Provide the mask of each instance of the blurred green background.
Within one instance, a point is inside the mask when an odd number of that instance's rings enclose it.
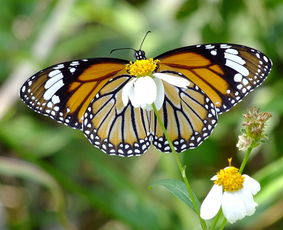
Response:
[[[233,157],[234,166],[239,166],[242,156],[235,146],[240,132],[243,113],[252,106],[257,106],[264,111],[271,112],[273,116],[267,127],[269,141],[255,150],[245,172],[256,178],[262,184],[262,190],[256,197],[259,207],[254,215],[227,227],[227,229],[283,229],[283,157],[283,100],[283,1],[279,0],[189,0],[63,0],[59,1],[51,0],[2,0],[0,10],[0,230],[25,229],[74,229],[125,230],[136,229],[165,230],[200,229],[197,217],[187,206],[160,187],[147,188],[156,180],[166,178],[180,178],[173,157],[169,154],[164,154],[152,149],[143,156],[129,158],[111,157],[94,148],[80,132],[61,125],[28,109],[18,98],[19,86],[32,74],[50,65],[68,60],[93,57],[108,57],[110,49],[122,47],[138,48],[142,38],[147,30],[152,31],[143,45],[148,57],[154,56],[168,50],[182,46],[201,43],[226,42],[242,44],[259,49],[273,60],[274,66],[269,77],[264,84],[233,109],[220,117],[218,125],[212,135],[198,149],[183,152],[184,160],[188,165],[187,171],[192,180],[193,187],[202,201],[212,185],[209,179],[219,169],[226,166],[228,157]],[[114,57],[133,59],[131,51],[121,51],[113,54]]]

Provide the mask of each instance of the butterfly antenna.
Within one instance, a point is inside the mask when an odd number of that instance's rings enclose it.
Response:
[[[123,50],[128,49],[132,50],[136,52],[136,50],[132,48],[115,48],[117,49],[113,49],[110,51],[110,55],[115,51],[119,50]]]
[[[151,34],[151,31],[147,31],[147,32],[144,37],[141,43],[139,50],[141,50],[143,44],[145,40],[145,39],[150,32]]]

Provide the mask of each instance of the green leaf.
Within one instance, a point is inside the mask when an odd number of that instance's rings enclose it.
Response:
[[[279,197],[281,192],[282,192],[283,180],[283,157],[282,157],[277,160],[266,166],[259,171],[254,175],[254,178],[260,182],[262,189],[256,197],[256,201],[260,204],[265,204],[269,202],[274,201]]]
[[[181,181],[174,179],[162,179],[157,181],[156,181],[149,187],[151,188],[158,185],[165,187],[169,192],[182,201],[186,204],[193,210],[194,210],[193,207],[192,202],[186,189],[186,185]]]

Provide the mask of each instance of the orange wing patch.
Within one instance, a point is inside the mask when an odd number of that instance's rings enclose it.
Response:
[[[74,128],[81,129],[83,116],[87,108],[95,96],[96,96],[106,83],[116,76],[126,74],[125,66],[129,61],[118,59],[101,58],[97,59],[85,59],[62,63],[49,67],[37,73],[28,79],[22,87],[20,92],[22,100],[37,112],[44,114],[59,122]]]
[[[232,92],[231,85],[227,80],[225,76],[225,72],[222,66],[213,62],[212,60],[196,52],[190,52],[180,51],[172,54],[164,55],[164,57],[159,58],[160,62],[159,69],[158,71],[171,71],[183,74],[185,76],[193,82],[203,90],[208,96],[212,101],[217,108],[218,111],[229,107],[230,105],[226,98],[230,97],[232,102],[236,97]]]
[[[208,68],[195,68],[197,69],[193,69],[192,72],[195,72],[197,76],[207,82],[210,86],[214,86],[215,89],[223,94],[225,94],[227,89],[228,89],[228,85],[227,81],[226,81],[217,74],[213,72]],[[205,89],[204,90],[205,92]]]
[[[180,52],[180,53],[167,56],[167,57],[162,58],[161,63],[166,65],[174,67],[177,66],[191,67],[207,66],[211,64],[211,61],[208,59],[199,54],[192,52]]]
[[[210,69],[217,73],[221,75],[224,75],[224,72],[220,66],[215,64],[216,65],[212,65],[208,68]]]
[[[201,88],[209,97],[212,100],[216,107],[221,107],[223,102],[220,94],[226,94],[229,84],[222,77],[224,72],[220,66],[212,63],[212,61],[200,54],[193,52],[181,52],[179,53],[173,54],[160,59],[160,71],[172,71],[181,73]]]
[[[102,63],[94,64],[89,67],[83,71],[83,72],[78,78],[79,81],[98,81],[111,77],[119,72],[124,69],[125,69],[125,65],[120,63],[112,62],[104,62]],[[121,74],[126,73],[125,70],[123,73],[119,73]]]
[[[70,114],[77,114],[77,120],[81,123],[84,114],[91,101],[109,80],[110,79],[116,76],[126,74],[125,65],[120,63],[112,62],[104,62],[102,63],[98,63],[92,65],[86,69],[78,76],[77,81],[74,81],[69,87],[69,92],[72,96],[69,99],[66,104]]]
[[[101,81],[93,83],[93,82],[81,84],[79,88],[76,89],[70,98],[67,103],[67,107],[70,111],[70,113],[74,113],[78,111],[77,115],[77,119],[81,122],[82,122],[83,115],[91,101],[103,86],[107,83],[108,79],[106,79]]]

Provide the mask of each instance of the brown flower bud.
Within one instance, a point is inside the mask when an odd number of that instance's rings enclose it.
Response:
[[[239,149],[240,150],[244,151],[245,150],[253,143],[257,146],[262,140],[266,139],[266,134],[265,136],[264,131],[265,125],[267,120],[272,116],[271,113],[265,112],[260,112],[258,108],[252,107],[248,112],[243,115],[244,117],[243,128],[244,126],[243,134],[239,136],[239,139],[237,145],[236,145]]]

